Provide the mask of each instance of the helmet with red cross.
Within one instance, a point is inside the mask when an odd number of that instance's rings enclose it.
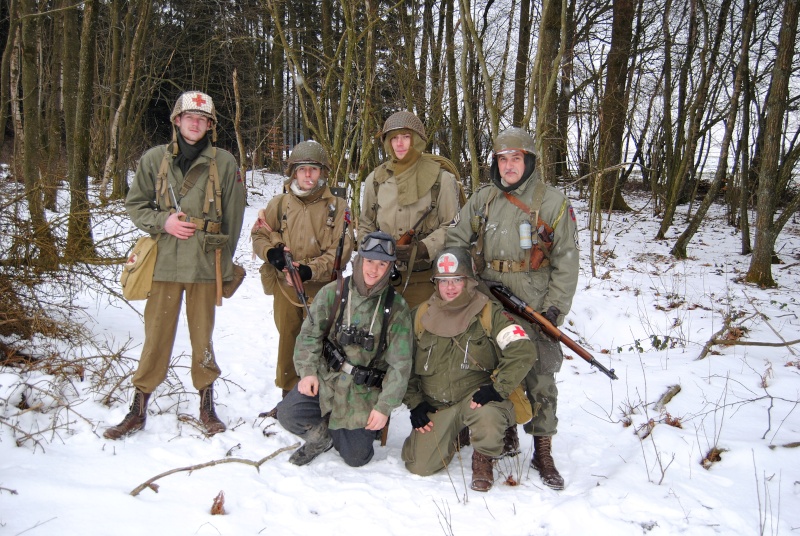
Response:
[[[475,270],[472,258],[467,249],[459,247],[450,247],[442,250],[436,258],[434,265],[434,279],[446,278],[463,277],[475,278]]]
[[[174,123],[176,117],[185,112],[197,113],[205,116],[209,118],[215,123],[217,122],[216,110],[213,102],[210,96],[204,93],[197,91],[190,91],[184,93],[177,99],[170,117],[170,121]]]

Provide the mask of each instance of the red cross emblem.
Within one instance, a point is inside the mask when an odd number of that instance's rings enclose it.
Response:
[[[518,325],[516,325],[514,330],[511,332],[515,335],[522,336],[527,336],[526,332]]]
[[[457,266],[457,262],[455,258],[450,254],[443,255],[438,264],[439,272],[447,274],[453,273]]]
[[[196,106],[201,107],[207,103],[207,102],[203,97],[202,95],[198,93],[191,99],[195,104]]]

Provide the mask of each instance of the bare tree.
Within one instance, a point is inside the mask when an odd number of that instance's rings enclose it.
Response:
[[[755,226],[755,244],[746,280],[764,287],[776,287],[771,270],[775,242],[779,233],[793,213],[800,208],[800,194],[796,194],[777,217],[778,202],[786,191],[794,167],[800,159],[800,147],[795,136],[792,140],[793,145],[781,160],[781,150],[785,147],[783,127],[789,100],[788,90],[795,50],[800,4],[797,0],[785,0],[775,60],[766,103],[763,130],[764,148],[759,169],[757,212]]]

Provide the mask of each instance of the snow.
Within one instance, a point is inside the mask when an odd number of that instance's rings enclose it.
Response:
[[[288,464],[289,450],[279,453],[259,466],[228,462],[158,478],[158,493],[148,488],[132,497],[133,488],[167,471],[232,458],[257,461],[301,441],[270,420],[256,417],[279,402],[280,392],[273,384],[278,336],[272,317],[272,298],[263,294],[247,234],[258,210],[281,188],[281,176],[256,174],[248,178],[250,201],[237,256],[249,273],[238,294],[218,309],[214,343],[223,379],[216,384],[218,412],[230,429],[207,439],[193,423],[200,402],[189,376],[189,340],[184,316],[180,324],[172,373],[151,399],[146,430],[121,441],[103,440],[102,429],[123,419],[131,396],[129,379],[123,383],[122,398],[107,408],[91,374],[59,383],[43,372],[0,367],[0,533],[33,535],[250,534],[327,534],[344,529],[353,534],[537,535],[800,534],[800,477],[799,346],[716,346],[704,360],[696,360],[707,340],[723,327],[724,317],[735,313],[745,341],[776,342],[800,339],[797,299],[800,279],[800,225],[794,217],[775,245],[786,265],[772,267],[779,288],[764,290],[740,282],[750,258],[738,254],[740,237],[725,224],[724,209],[718,206],[689,246],[690,260],[676,262],[668,252],[680,232],[686,207],[682,207],[668,240],[653,240],[660,222],[650,216],[646,199],[630,193],[628,202],[643,210],[636,214],[613,214],[603,219],[603,244],[595,253],[595,278],[590,265],[587,206],[573,198],[580,227],[582,271],[576,298],[563,330],[620,377],[613,382],[577,357],[565,361],[559,376],[559,432],[554,439],[554,457],[567,485],[560,493],[544,486],[528,464],[533,442],[520,431],[524,454],[497,462],[495,487],[485,495],[469,490],[471,447],[466,447],[445,471],[426,478],[409,474],[400,459],[401,445],[411,429],[405,406],[393,412],[387,447],[377,445],[374,460],[363,468],[349,468],[332,449],[304,468]],[[145,302],[110,302],[87,291],[77,296],[94,336],[116,350],[128,342],[117,368],[129,373],[136,363],[144,335],[140,315]],[[705,469],[700,463],[713,446],[722,450],[720,461]],[[655,402],[673,384],[682,388],[660,411]],[[210,516],[212,501],[223,490],[226,515]],[[96,349],[64,348],[73,357],[96,355]],[[24,411],[17,407],[24,392],[28,405],[40,408]],[[503,483],[508,476],[519,482],[516,487]]]

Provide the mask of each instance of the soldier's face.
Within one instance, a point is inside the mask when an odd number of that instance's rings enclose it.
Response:
[[[450,277],[448,278],[437,278],[436,281],[440,296],[446,302],[454,301],[463,291],[465,287],[465,277]]]
[[[502,179],[509,185],[513,185],[521,180],[525,170],[524,152],[518,151],[512,151],[514,152],[504,153],[497,156],[498,170]]]
[[[386,261],[364,258],[362,264],[362,273],[365,283],[368,288],[372,288],[376,284],[377,284],[386,273],[389,267],[390,263]]]
[[[321,174],[321,167],[305,164],[297,167],[295,171],[295,178],[300,189],[304,191],[311,191],[317,184]]]
[[[402,160],[408,152],[411,146],[412,138],[411,134],[398,134],[391,138],[390,142],[393,150],[398,160]]]
[[[185,141],[193,145],[202,139],[211,127],[211,121],[206,116],[189,112],[185,112],[175,117],[175,124]]]

